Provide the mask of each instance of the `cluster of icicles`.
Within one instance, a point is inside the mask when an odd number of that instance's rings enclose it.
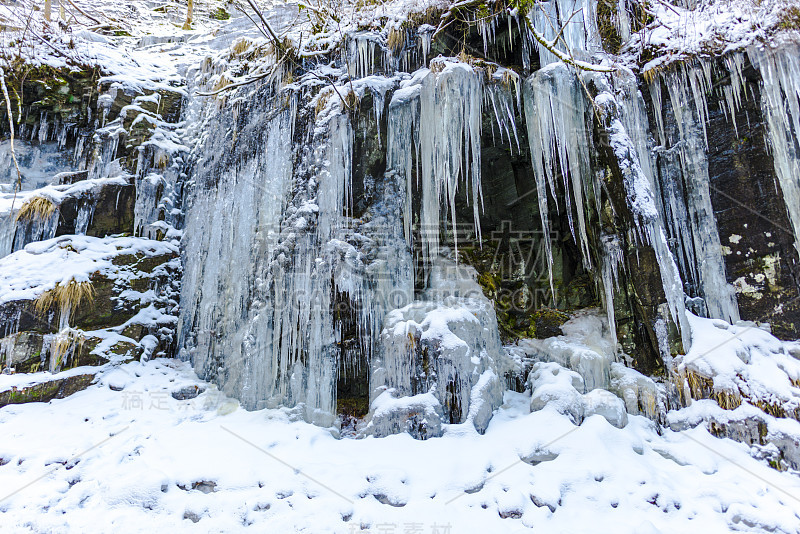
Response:
[[[603,114],[609,139],[625,175],[625,192],[637,225],[626,239],[649,245],[655,252],[671,318],[679,328],[687,351],[691,339],[684,306],[686,280],[703,299],[707,316],[733,321],[739,319],[735,295],[727,279],[710,199],[704,133],[711,68],[706,62],[678,69],[663,77],[678,124],[673,168],[656,174],[644,102],[633,73],[620,68],[616,73],[576,73],[543,47],[538,47],[541,69],[522,82],[511,72],[497,72],[489,78],[466,63],[439,58],[399,82],[373,73],[388,71],[379,41],[358,33],[350,42],[352,90],[373,91],[377,110],[386,95],[386,82],[393,86],[387,121],[386,177],[368,223],[351,219],[354,130],[346,113],[325,112],[302,134],[305,151],[292,152],[298,102],[279,112],[255,106],[248,111],[250,123],[259,124],[259,144],[216,177],[212,161],[219,150],[228,150],[224,127],[213,133],[201,152],[197,183],[215,183],[193,193],[186,222],[186,271],[183,279],[180,347],[205,375],[215,379],[249,408],[304,405],[306,420],[330,425],[335,413],[338,358],[354,358],[349,366],[369,365],[369,354],[376,352],[384,315],[414,300],[412,221],[419,220],[422,260],[430,264],[440,254],[439,229],[444,220],[455,231],[456,193],[464,187],[472,205],[477,236],[481,206],[481,118],[485,108],[493,113],[498,134],[519,148],[516,117],[524,111],[543,229],[550,229],[548,202],[556,202],[556,190],[565,191],[566,217],[587,269],[594,268],[587,229],[588,209],[600,207],[598,175],[592,167],[592,114]],[[747,52],[765,81],[763,96],[776,170],[797,236],[800,229],[800,159],[792,140],[799,137],[800,56],[790,48],[769,55],[754,47]],[[608,317],[614,335],[614,292],[625,259],[619,235],[601,235],[600,271]],[[340,323],[330,308],[335,294],[344,294],[356,311],[361,348],[342,357]],[[576,54],[597,58],[599,42],[593,16],[572,23],[564,35]],[[742,55],[731,55],[727,65],[735,83],[723,90],[730,117],[743,100]],[[660,145],[667,146],[661,110],[661,78],[651,84]],[[553,0],[543,10],[556,22],[568,11]],[[430,28],[421,33],[419,51],[426,58],[430,49]],[[532,22],[544,36],[551,35],[542,17]],[[420,192],[419,214],[413,213],[412,190]],[[587,98],[586,84],[600,89],[592,102]],[[489,25],[481,31],[489,41],[495,29]],[[593,13],[594,2],[585,0],[585,13]],[[313,177],[296,184],[297,175]],[[525,37],[528,28],[515,19]],[[535,42],[524,37],[531,51]],[[666,325],[657,330],[666,338]]]

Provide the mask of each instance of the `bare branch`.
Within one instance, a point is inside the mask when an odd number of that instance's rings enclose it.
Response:
[[[255,4],[253,0],[246,0],[251,7],[256,13],[262,22],[265,28],[274,42],[276,47],[285,53],[286,52],[282,43],[274,31],[269,23]]]
[[[14,144],[14,138],[15,134],[14,127],[13,114],[9,95],[5,79],[5,74],[3,68],[0,66],[0,87],[2,88],[7,110],[10,133],[10,150],[17,174],[17,182],[14,189],[14,196],[12,200],[11,210],[13,211],[14,204],[16,199],[17,192],[21,189],[22,178],[16,156]]]
[[[72,0],[67,0],[68,3],[81,14],[85,17],[91,20],[97,24],[103,24],[102,22],[88,14],[75,4],[74,4]]]

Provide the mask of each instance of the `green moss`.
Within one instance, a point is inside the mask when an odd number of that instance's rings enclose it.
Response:
[[[219,7],[213,11],[209,14],[210,18],[221,21],[230,19],[230,14],[226,10],[221,7]]]
[[[20,404],[32,402],[47,402],[56,398],[64,398],[89,386],[94,378],[93,374],[84,374],[37,384],[32,386],[20,389],[12,388],[12,389],[0,392],[0,407],[12,404]]]
[[[780,15],[781,21],[779,24],[779,28],[783,30],[795,30],[800,29],[800,6],[792,5],[783,10]]]
[[[605,50],[610,53],[615,54],[619,53],[622,42],[621,38],[617,30],[615,22],[618,16],[617,7],[617,3],[611,0],[599,0],[597,4],[597,18],[598,28],[602,43]]]
[[[501,337],[504,342],[512,342],[524,338],[544,338],[562,334],[559,326],[569,319],[569,315],[559,310],[537,307],[533,297],[533,290],[523,277],[504,276],[503,267],[506,260],[501,253],[497,254],[497,247],[485,242],[483,247],[466,247],[459,249],[460,260],[476,269],[478,274],[477,281],[486,297],[493,303]]]

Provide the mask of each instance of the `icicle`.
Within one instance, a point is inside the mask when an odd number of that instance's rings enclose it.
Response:
[[[420,85],[413,85],[395,92],[390,103],[387,130],[387,169],[394,171],[401,177],[405,179],[405,196],[403,216],[404,234],[408,245],[411,246],[412,234],[412,189],[413,183],[412,174],[414,153],[419,154],[418,144],[419,134]]]
[[[775,170],[783,195],[794,233],[796,247],[800,252],[800,147],[800,88],[800,45],[786,42],[776,49],[753,45],[747,51],[751,63],[760,71],[762,79],[761,88],[762,106],[767,123],[769,139]]]
[[[428,261],[438,255],[439,243],[440,205],[443,198],[447,206],[455,236],[455,200],[459,177],[463,177],[472,200],[474,223],[477,235],[480,241],[479,209],[482,198],[480,175],[480,151],[482,84],[481,77],[468,64],[440,61],[435,64],[437,71],[430,71],[423,79],[420,94],[420,116],[425,118],[419,125],[422,206],[420,219],[423,257]]]
[[[75,223],[75,235],[85,235],[94,213],[96,205],[94,199],[90,199],[82,204],[78,211]]]
[[[615,318],[614,295],[615,290],[618,286],[619,274],[620,265],[623,263],[623,254],[617,236],[613,235],[605,235],[600,238],[603,247],[602,252],[602,261],[601,274],[603,283],[604,295],[604,305],[606,310],[612,341],[615,347],[617,343],[617,335]]]
[[[520,147],[515,116],[517,109],[521,110],[521,106],[515,109],[519,92],[518,76],[510,71],[505,71],[499,75],[495,74],[496,79],[485,87],[485,99],[490,106],[495,118],[494,124],[498,127],[501,142],[505,138],[512,151],[515,144],[519,152]],[[512,78],[504,80],[505,72]]]
[[[523,91],[525,113],[533,167],[535,177],[547,259],[550,266],[549,275],[552,290],[552,253],[549,242],[548,204],[546,194],[548,186],[555,201],[555,182],[559,175],[563,177],[566,192],[567,212],[570,229],[577,238],[585,266],[591,269],[591,263],[584,210],[584,193],[588,190],[591,173],[585,96],[579,81],[563,63],[555,63],[537,72],[526,80]],[[578,222],[577,233],[573,225],[571,203],[575,203]],[[572,184],[570,189],[567,180]]]
[[[319,208],[319,236],[324,241],[329,240],[344,223],[343,217],[351,215],[353,202],[352,195],[352,162],[353,130],[347,115],[340,114],[330,120],[328,127],[329,143],[327,153],[327,168],[320,177],[320,190],[317,201]]]

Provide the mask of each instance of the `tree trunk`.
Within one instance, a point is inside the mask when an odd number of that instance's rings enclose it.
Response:
[[[45,0],[44,9],[44,17],[46,21],[50,22],[51,20],[51,6],[52,0]]]
[[[183,27],[183,30],[191,30],[193,12],[193,8],[194,0],[188,0],[187,12],[187,16],[186,21]]]

